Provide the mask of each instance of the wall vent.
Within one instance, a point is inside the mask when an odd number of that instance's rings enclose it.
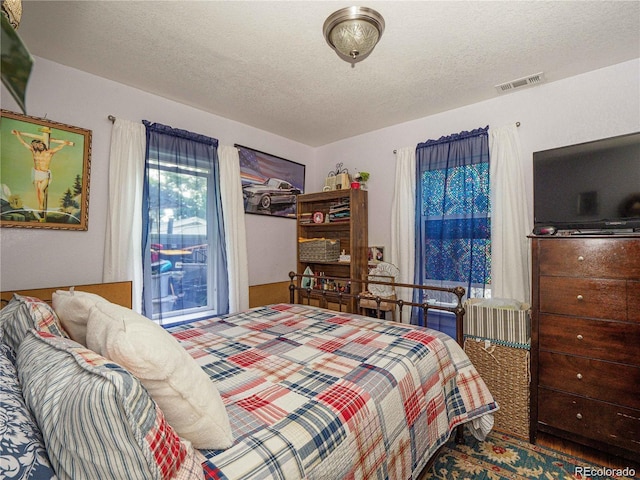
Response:
[[[506,93],[518,88],[529,86],[534,86],[541,83],[545,81],[544,72],[540,72],[535,74],[534,74],[521,78],[497,85],[495,87],[499,93]]]

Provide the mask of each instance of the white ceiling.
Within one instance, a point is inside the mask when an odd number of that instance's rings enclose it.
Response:
[[[640,57],[640,1],[392,1],[357,3],[380,11],[387,25],[379,45],[367,59],[353,66],[339,58],[323,39],[323,21],[336,9],[352,5],[350,1],[24,1],[20,34],[32,54],[106,78],[312,146],[324,145],[338,140],[499,96],[495,85],[543,71],[549,82]]]

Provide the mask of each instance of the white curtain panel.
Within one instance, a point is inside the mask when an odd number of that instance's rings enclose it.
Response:
[[[415,202],[416,180],[416,166],[415,147],[407,147],[396,150],[396,170],[391,215],[391,237],[390,262],[399,268],[398,283],[414,283],[415,243]],[[397,293],[398,297],[408,301],[412,300],[410,289],[398,289]],[[403,321],[410,322],[410,316],[403,316]]]
[[[240,171],[240,163],[238,151],[234,146],[219,146],[218,151],[220,166],[220,182],[222,206],[224,221],[225,237],[229,279],[229,314],[249,309],[248,261],[242,190]]]
[[[109,200],[103,271],[103,282],[122,281],[132,281],[132,309],[141,314],[143,278],[142,269],[142,186],[144,182],[146,132],[143,124],[117,118],[113,125],[111,136],[109,174]]]
[[[490,184],[492,206],[491,217],[491,226],[492,298],[508,298],[530,303],[530,253],[528,236],[532,228],[526,196],[523,163],[519,136],[516,125],[509,125],[495,129],[490,129],[489,147],[490,151]]]

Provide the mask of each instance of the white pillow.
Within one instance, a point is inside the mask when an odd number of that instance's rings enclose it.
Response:
[[[87,346],[92,350],[124,367],[139,379],[162,410],[168,422],[180,436],[188,440],[198,449],[222,449],[230,447],[233,441],[228,415],[219,393],[212,381],[197,363],[179,343],[176,339],[154,322],[124,307],[110,303],[99,302],[90,311],[87,327]]]
[[[66,331],[71,339],[86,347],[86,339],[87,323],[91,307],[100,302],[107,302],[107,300],[100,296],[89,292],[76,291],[72,289],[68,291],[64,290],[58,290],[52,294],[52,305],[63,327]]]

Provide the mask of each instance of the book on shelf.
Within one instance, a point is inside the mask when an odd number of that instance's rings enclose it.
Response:
[[[330,214],[336,213],[340,213],[344,212],[348,213],[350,212],[350,208],[346,207],[347,208],[341,208],[335,209],[331,208],[329,211]]]
[[[312,223],[312,219],[313,213],[309,212],[310,213],[300,213],[299,216],[299,222],[302,224]]]
[[[343,203],[331,205],[329,209],[329,215],[335,215],[344,214],[349,215],[350,213],[350,205],[347,201],[347,203]]]

